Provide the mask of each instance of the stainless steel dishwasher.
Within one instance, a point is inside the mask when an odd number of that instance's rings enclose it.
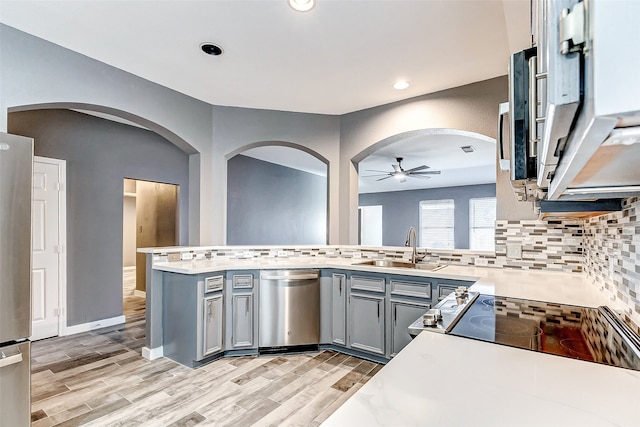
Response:
[[[288,347],[311,346],[318,346],[320,333],[320,283],[318,270],[272,270],[261,272],[259,295],[259,347],[265,351]]]

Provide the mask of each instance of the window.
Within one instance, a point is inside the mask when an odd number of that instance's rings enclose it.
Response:
[[[470,249],[475,250],[480,250],[495,251],[495,231],[496,209],[496,197],[488,197],[486,198],[474,198],[470,199]]]
[[[428,200],[420,202],[420,246],[435,249],[454,249],[454,199],[444,199],[442,200]]]

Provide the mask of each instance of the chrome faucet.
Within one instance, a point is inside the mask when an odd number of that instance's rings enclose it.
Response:
[[[407,247],[411,246],[411,237],[413,237],[413,248],[412,252],[411,263],[416,264],[418,260],[417,253],[417,235],[416,231],[414,227],[409,227],[405,243],[405,247]]]

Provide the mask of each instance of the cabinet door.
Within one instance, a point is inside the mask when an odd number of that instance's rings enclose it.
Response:
[[[342,274],[332,274],[332,343],[340,345],[346,345],[346,275]]]
[[[220,294],[204,298],[204,302],[203,343],[203,357],[222,350],[223,334],[223,298],[221,292]]]
[[[254,347],[253,314],[253,294],[234,294],[232,297],[232,338],[231,343],[233,348],[250,348]]]
[[[397,301],[392,300],[390,317],[391,325],[391,347],[390,356],[393,357],[411,341],[411,337],[408,333],[408,326],[423,315],[431,306],[427,303],[420,303]]]
[[[351,293],[349,304],[349,344],[351,348],[381,355],[385,355],[385,300],[384,296],[377,296],[365,294]]]

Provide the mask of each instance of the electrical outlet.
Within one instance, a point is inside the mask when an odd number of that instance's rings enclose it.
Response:
[[[356,259],[361,259],[362,257],[362,253],[360,252],[354,252],[353,254],[353,258]]]
[[[205,253],[196,253],[195,255],[195,259],[198,260],[204,259],[205,257]]]
[[[251,258],[253,257],[253,253],[250,251],[244,251],[242,255],[244,259],[245,258]]]
[[[474,261],[474,265],[477,266],[488,266],[488,259],[484,258],[475,258]]]
[[[522,257],[522,247],[521,245],[513,244],[508,244],[506,247],[506,254],[507,258],[512,259],[521,259]]]
[[[277,253],[277,256],[280,257],[287,257],[287,252],[283,250],[279,250]]]
[[[191,260],[194,258],[194,254],[190,252],[184,252],[186,253],[181,253],[181,260]]]

